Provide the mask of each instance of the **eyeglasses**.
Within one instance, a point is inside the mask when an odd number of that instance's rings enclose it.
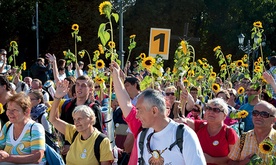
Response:
[[[260,115],[260,116],[264,118],[274,117],[276,117],[272,115],[265,111],[261,111],[261,112],[257,110],[253,110],[252,113],[252,115],[256,117]]]
[[[206,111],[214,111],[212,112],[217,113],[224,112],[218,108],[213,108],[209,106],[207,106],[206,109]]]
[[[106,88],[110,88],[110,85],[106,85]]]
[[[100,88],[100,86],[95,86],[95,88]]]
[[[2,55],[8,55],[4,53],[3,53]]]
[[[166,96],[170,96],[170,95],[174,96],[175,93],[173,92],[170,92],[166,93]]]
[[[199,112],[201,111],[195,108],[194,108],[190,111]]]

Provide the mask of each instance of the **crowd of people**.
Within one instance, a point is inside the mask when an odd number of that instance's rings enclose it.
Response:
[[[271,161],[276,161],[276,132],[274,128],[276,120],[275,98],[267,95],[267,90],[276,93],[276,85],[273,72],[264,72],[263,76],[270,85],[271,89],[264,89],[260,86],[255,86],[249,78],[241,78],[234,81],[223,81],[218,77],[216,81],[220,86],[220,90],[207,96],[202,96],[198,86],[185,86],[181,81],[176,83],[171,82],[160,84],[155,83],[152,87],[141,91],[140,82],[145,72],[139,74],[137,70],[138,65],[135,61],[132,66],[129,60],[123,71],[116,62],[112,61],[109,68],[101,71],[112,77],[112,84],[105,82],[100,83],[96,81],[83,70],[84,64],[81,60],[74,64],[63,59],[56,59],[55,55],[47,53],[44,58],[39,58],[31,67],[31,76],[22,77],[21,71],[8,65],[6,57],[7,52],[1,48],[0,53],[0,115],[1,119],[0,148],[0,163],[27,164],[38,164],[45,165],[47,160],[44,154],[47,134],[52,134],[56,143],[60,147],[59,154],[68,165],[83,164],[83,165],[96,164],[106,165],[111,164],[131,164],[152,165],[175,164],[195,165],[206,164],[210,165],[237,164],[247,164],[254,158],[258,156],[262,159],[260,164],[267,164]],[[271,69],[276,65],[276,57],[271,57]],[[108,113],[112,113],[112,120],[106,119],[106,108]],[[240,117],[232,117],[241,112],[247,115]],[[245,94],[239,95],[241,87],[245,90]],[[270,145],[264,147],[267,141]]]

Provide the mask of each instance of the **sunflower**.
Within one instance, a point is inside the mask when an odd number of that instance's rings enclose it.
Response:
[[[271,152],[272,152],[274,148],[274,144],[270,141],[269,140],[265,140],[259,144],[259,149],[261,153],[266,154],[271,154]]]
[[[236,62],[236,66],[239,67],[243,66],[243,64],[244,64],[242,60],[237,60]]]
[[[14,76],[8,75],[10,76],[7,76],[8,81],[12,81],[13,77]]]
[[[194,77],[195,73],[194,75],[194,70],[189,70],[188,73],[188,77]]]
[[[262,57],[260,57],[256,60],[260,63],[262,61]]]
[[[209,61],[205,58],[202,58],[203,63],[204,62],[208,62]]]
[[[254,65],[255,67],[259,65],[260,64],[256,61],[255,63],[254,61]]]
[[[260,66],[256,66],[255,69],[260,70],[261,70],[261,67]]]
[[[134,34],[130,36],[130,39],[133,39],[137,36]]]
[[[67,54],[67,51],[63,51],[64,56],[68,55]]]
[[[172,73],[176,73],[177,71],[177,70],[174,66]]]
[[[253,26],[259,28],[263,28],[262,25],[263,24],[259,21],[256,22],[255,23],[254,21]]]
[[[155,63],[155,59],[153,57],[149,56],[149,57],[144,58],[142,62],[142,65],[143,67],[148,69],[149,71],[151,68]]]
[[[98,44],[98,48],[100,52],[100,54],[104,54],[104,49],[102,44]]]
[[[10,44],[10,46],[18,46],[16,41],[11,41]]]
[[[189,87],[190,86],[190,82],[186,79],[182,81],[184,82],[183,83],[185,87]]]
[[[247,115],[248,117],[248,112],[246,110],[242,110],[237,113],[238,118],[246,118]]]
[[[195,79],[199,81],[203,79],[205,77],[203,76],[199,76]]]
[[[216,77],[216,73],[215,72],[211,72],[210,76],[214,78]]]
[[[5,112],[3,106],[1,102],[0,104],[0,114],[4,113]]]
[[[204,64],[199,58],[198,61],[201,66],[202,65]]]
[[[73,24],[72,26],[72,30],[76,31],[79,30],[79,25],[77,24]]]
[[[140,56],[140,57],[143,61],[144,57],[145,59],[146,57],[145,53],[141,53]]]
[[[248,55],[246,54],[242,57],[244,58],[248,58]]]
[[[92,53],[94,53],[94,55],[98,57],[100,55],[100,51],[98,50],[96,50]]]
[[[97,69],[101,69],[105,67],[105,64],[103,60],[98,60],[96,63],[96,67]]]
[[[221,49],[221,47],[219,46],[216,47],[212,50],[215,52]]]
[[[263,84],[268,84],[268,81],[267,83],[266,78],[265,80],[263,76],[260,77],[262,78],[260,78]]]
[[[206,69],[210,66],[206,63],[204,63],[203,66],[203,68],[207,68]]]
[[[216,83],[213,83],[212,85],[212,89],[214,93],[218,93],[220,90],[220,85]]]
[[[221,70],[226,70],[226,64],[222,64],[224,65],[221,65]]]
[[[106,14],[110,14],[111,13],[112,5],[109,1],[105,1],[103,2],[99,5],[99,9],[100,15]]]
[[[188,49],[187,51],[187,45],[185,41],[183,39],[181,42],[182,49],[184,54],[187,54]]]
[[[239,87],[237,91],[238,94],[240,95],[244,93],[245,89],[243,87]]]
[[[83,51],[81,51],[78,53],[81,58],[83,58],[85,54],[85,52]]]
[[[22,68],[25,72],[26,68],[26,62],[23,62],[22,67]]]
[[[243,67],[248,68],[248,64],[243,64]]]
[[[90,63],[87,67],[92,70],[93,69],[94,69],[93,65],[91,64]]]
[[[110,42],[109,40],[108,45],[110,48],[115,48],[115,42],[111,41]]]
[[[254,69],[254,73],[258,73],[262,71],[261,70],[256,68]]]
[[[226,54],[226,59],[230,59],[232,56],[232,54],[228,54],[227,56]]]
[[[231,63],[229,67],[233,69],[234,67],[235,69],[236,65],[235,63]]]
[[[105,82],[104,79],[97,76],[95,79],[95,82],[100,85]]]

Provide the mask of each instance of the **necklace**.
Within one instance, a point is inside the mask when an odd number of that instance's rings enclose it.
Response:
[[[169,148],[167,146],[165,149],[161,150],[152,150],[150,146],[150,142],[151,138],[155,132],[153,132],[149,134],[147,138],[147,142],[146,144],[148,152],[153,156],[149,159],[148,163],[149,161],[149,164],[162,165],[164,164],[164,158],[161,156],[163,152]]]

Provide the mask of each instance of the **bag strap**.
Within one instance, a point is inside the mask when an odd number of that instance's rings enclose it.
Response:
[[[140,135],[139,142],[140,156],[140,158],[138,158],[139,165],[144,165],[145,163],[144,158],[143,160],[143,155],[144,141],[146,135],[148,130],[148,128],[143,128]]]
[[[42,124],[41,121],[42,116],[46,113],[44,111],[43,113],[39,115],[37,119],[38,119],[38,123]]]
[[[94,152],[95,156],[97,159],[100,164],[100,145],[104,138],[106,138],[106,135],[102,133],[100,133],[96,139],[95,141],[94,148]]]
[[[181,154],[183,150],[183,138],[184,128],[184,124],[179,124],[177,128],[176,135],[176,141],[170,145],[169,150],[171,151],[174,146],[177,145],[179,147]]]
[[[7,133],[10,128],[12,124],[11,122],[7,127],[5,134],[6,133],[7,135]]]
[[[239,146],[240,148],[240,152],[242,152],[245,141],[246,137],[246,133],[243,133],[240,138],[240,142]]]
[[[73,135],[71,145],[73,143],[78,133],[77,130]]]

